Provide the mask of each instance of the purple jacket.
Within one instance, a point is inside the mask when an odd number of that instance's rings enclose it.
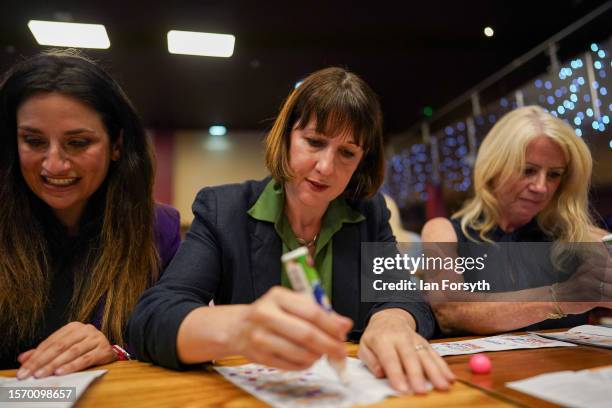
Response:
[[[161,203],[155,203],[154,237],[161,264],[160,275],[161,275],[174,256],[181,242],[180,231],[180,214],[175,208]],[[99,329],[101,328],[101,322],[106,298],[104,296],[96,308],[91,323]]]
[[[181,242],[180,231],[180,213],[174,208],[165,204],[157,203],[155,207],[154,236],[156,245],[160,258],[162,267],[160,272],[162,273],[174,256]]]

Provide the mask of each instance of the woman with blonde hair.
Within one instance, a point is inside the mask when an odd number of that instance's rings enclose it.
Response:
[[[428,243],[455,243],[444,247],[446,252],[461,256],[473,255],[474,243],[548,242],[553,263],[560,260],[559,244],[598,242],[607,232],[596,227],[589,213],[588,197],[592,168],[591,154],[585,142],[574,133],[570,126],[537,106],[527,106],[508,113],[494,126],[482,142],[474,167],[474,197],[449,219],[438,218],[428,221],[422,230],[423,242]],[[580,280],[583,289],[586,281],[596,286],[600,302],[587,302],[593,298],[568,301],[570,293],[575,293],[580,277],[587,276],[577,270],[572,278],[561,281],[545,279],[532,258],[531,267],[525,264],[511,275],[506,283],[497,285],[495,298],[481,293],[464,296],[465,302],[446,302],[433,299],[431,303],[441,329],[446,332],[470,332],[482,334],[514,330],[544,322],[531,328],[575,325],[586,321],[585,312],[599,305],[610,306],[603,294],[612,292],[609,278]],[[493,267],[488,267],[485,274],[450,274],[455,280],[474,281],[484,276],[494,280]],[[499,276],[505,265],[496,265]],[[518,248],[513,255],[520,257]]]

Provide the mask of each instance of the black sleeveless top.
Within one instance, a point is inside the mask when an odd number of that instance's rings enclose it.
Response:
[[[458,243],[457,247],[458,255],[462,257],[475,257],[482,256],[485,252],[489,254],[485,269],[479,271],[475,269],[467,271],[463,274],[464,282],[476,282],[484,279],[491,284],[491,292],[508,292],[550,285],[554,283],[566,280],[578,265],[574,263],[562,270],[552,264],[550,253],[552,238],[540,229],[535,219],[512,232],[508,233],[497,227],[486,236],[496,243],[500,243],[501,249],[492,258],[491,250],[494,246],[490,244],[482,244],[478,232],[468,227],[467,231],[471,240],[462,231],[459,219],[450,219],[451,223],[457,236]],[[549,319],[517,330],[528,331],[571,327],[588,323],[588,312],[577,315],[572,315],[559,319]],[[551,301],[548,297],[539,301]],[[515,245],[503,243],[523,243]]]
[[[47,299],[42,318],[36,323],[37,331],[30,337],[17,343],[0,340],[0,369],[18,368],[19,364],[17,360],[18,354],[38,346],[41,342],[70,321],[70,312],[76,274],[84,274],[91,269],[85,262],[87,253],[98,246],[99,231],[101,231],[103,208],[97,191],[89,201],[80,222],[78,236],[70,236],[65,228],[54,215],[49,207],[36,197],[32,196],[33,211],[37,216],[40,228],[39,233],[45,235],[48,246],[48,257],[50,265],[49,278],[50,282]]]

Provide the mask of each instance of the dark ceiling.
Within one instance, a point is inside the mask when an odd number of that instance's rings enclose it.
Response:
[[[149,127],[172,129],[206,128],[212,124],[224,124],[232,129],[263,129],[268,127],[279,106],[296,81],[314,70],[331,65],[344,66],[361,75],[379,95],[383,106],[387,131],[400,131],[421,119],[424,106],[440,107],[513,60],[605,2],[584,0],[446,1],[275,1],[196,1],[152,2],[80,1],[60,2],[32,0],[11,3],[4,1],[0,7],[0,69],[4,71],[21,56],[29,56],[45,48],[36,44],[26,25],[29,19],[58,20],[105,24],[111,41],[111,49],[86,53],[103,63],[129,94]],[[171,29],[226,33],[236,35],[235,54],[229,59],[175,55],[167,53],[166,32]],[[593,36],[609,36],[612,19],[609,12],[590,28]],[[483,27],[491,25],[497,34],[490,39],[483,36]]]

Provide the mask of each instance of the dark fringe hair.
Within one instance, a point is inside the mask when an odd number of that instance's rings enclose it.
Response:
[[[377,96],[367,84],[356,75],[342,68],[332,67],[317,71],[311,74],[296,88],[287,97],[273,126],[266,138],[265,147],[265,160],[267,168],[276,181],[284,182],[293,178],[289,163],[289,147],[291,130],[295,127],[303,129],[311,119],[316,119],[316,131],[331,137],[350,132],[364,152],[361,162],[352,177],[345,192],[347,198],[355,199],[371,197],[377,192],[384,180],[384,159],[382,129],[382,115]]]

